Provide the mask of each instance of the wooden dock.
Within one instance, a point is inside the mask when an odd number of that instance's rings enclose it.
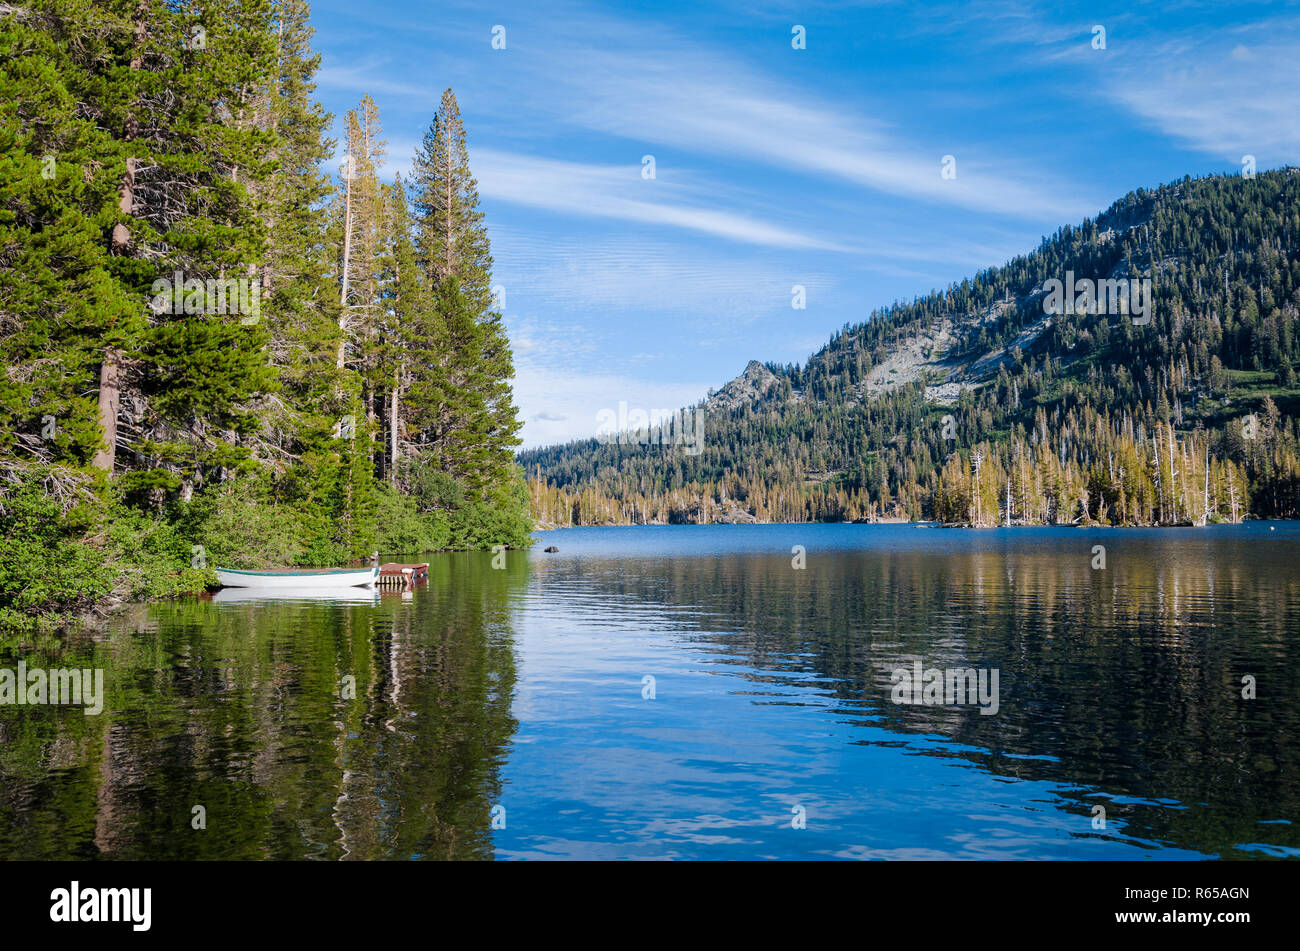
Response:
[[[428,563],[412,563],[408,564],[394,563],[380,564],[379,576],[376,582],[377,587],[409,589],[428,578]]]

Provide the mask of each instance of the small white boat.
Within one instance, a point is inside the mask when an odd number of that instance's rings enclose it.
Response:
[[[231,587],[266,589],[342,588],[374,585],[379,575],[378,566],[360,569],[253,571],[216,568],[216,574],[222,586]]]

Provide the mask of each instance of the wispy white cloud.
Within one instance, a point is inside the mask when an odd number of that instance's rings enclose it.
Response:
[[[826,250],[850,250],[842,244],[795,231],[750,216],[690,202],[691,190],[641,178],[640,165],[617,166],[565,161],[483,149],[475,152],[475,166],[481,194],[489,198],[584,217],[610,218],[695,231],[744,243],[774,247]]]
[[[1180,29],[1174,11],[1204,12],[1220,5],[1194,2],[1163,4],[1159,10],[1134,10],[1061,20],[1016,0],[1005,0],[963,15],[942,6],[928,11],[942,16],[925,27],[937,32],[957,32],[986,47],[1017,47],[1015,61],[1054,65],[1077,83],[1096,90],[1166,137],[1205,153],[1237,162],[1244,153],[1269,152],[1280,158],[1293,156],[1300,147],[1300,19],[1276,17],[1236,24],[1186,24]],[[1095,47],[1093,31],[1099,26],[1105,29],[1105,48]],[[1253,5],[1264,13],[1269,4],[1241,4],[1241,12]]]
[[[786,169],[800,174],[886,194],[1013,217],[1070,220],[1095,211],[1095,204],[1072,186],[1016,156],[999,155],[983,143],[963,141],[921,142],[872,114],[871,95],[837,95],[835,90],[813,92],[783,77],[761,72],[719,50],[667,30],[603,21],[588,33],[601,37],[600,48],[578,48],[563,40],[534,55],[530,68],[552,81],[538,84],[535,108],[554,106],[556,82],[566,89],[564,122],[672,151],[726,158],[729,162]],[[941,159],[946,153],[958,157],[957,178],[941,177]]]
[[[774,310],[789,309],[792,284],[801,283],[817,296],[834,282],[825,268],[812,269],[783,257],[779,249],[740,256],[637,235],[602,232],[585,239],[568,238],[544,240],[542,235],[500,228],[494,234],[494,253],[498,260],[497,277],[506,286],[510,308],[523,311],[543,309],[565,313],[565,327],[572,327],[582,314],[599,313],[608,325],[655,318],[687,319],[694,323],[741,325]]]
[[[1164,133],[1197,150],[1236,162],[1247,152],[1294,164],[1300,151],[1300,24],[1292,20],[1225,34],[1190,34],[1133,49],[1113,48],[1106,51],[1116,53],[1113,65],[1102,73],[1106,95]]]
[[[353,66],[325,65],[317,72],[315,79],[317,86],[322,89],[335,89],[355,92],[358,98],[366,93],[423,100],[430,99],[430,91],[428,87],[389,78],[400,73],[389,60],[371,60]]]
[[[915,7],[908,11],[914,15],[907,28],[913,36],[961,36],[964,42],[976,43],[984,47],[1015,47],[1032,50],[1035,57],[1041,49],[1071,43],[1089,44],[1091,37],[1091,27],[1096,23],[1097,14],[1072,17],[1066,21],[1052,20],[1040,5],[1013,0],[986,0],[980,4],[958,3],[933,3]],[[1127,13],[1108,13],[1103,19],[1111,28],[1131,18]]]
[[[885,193],[1003,215],[1069,219],[1092,210],[1089,203],[1071,195],[1066,187],[1029,180],[1023,162],[993,157],[987,149],[970,142],[947,142],[929,147],[906,143],[901,136],[885,135],[877,125],[851,113],[830,108],[806,99],[785,98],[776,90],[752,93],[711,83],[678,82],[636,112],[617,97],[620,87],[627,100],[644,95],[644,81],[633,78],[621,84],[601,86],[606,100],[585,113],[587,120],[611,133],[648,139],[674,148],[686,148],[754,162],[769,163]],[[944,154],[956,157],[956,177],[944,178],[940,171]]]
[[[652,381],[611,374],[587,374],[583,375],[535,366],[525,359],[519,361],[514,382],[514,396],[524,423],[521,433],[524,449],[591,437],[601,428],[600,411],[607,409],[617,414],[621,401],[631,409],[674,411],[697,402],[707,394],[711,383],[670,382]]]

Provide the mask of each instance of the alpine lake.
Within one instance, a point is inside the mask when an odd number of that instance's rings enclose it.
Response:
[[[314,599],[268,597],[250,589],[120,609],[101,629],[59,638],[0,635],[0,669],[103,671],[98,713],[84,703],[0,704],[0,857],[11,859],[1297,859],[1300,843],[1300,523],[1253,523],[1192,529],[942,528],[925,525],[644,526],[543,531],[531,551],[390,556],[431,563],[428,582],[409,592],[350,589]]]

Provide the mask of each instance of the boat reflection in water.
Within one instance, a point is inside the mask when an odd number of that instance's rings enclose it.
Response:
[[[346,604],[377,604],[380,596],[378,588],[341,586],[329,587],[305,586],[269,588],[237,587],[225,587],[214,593],[211,599],[215,604],[245,604],[267,602],[283,602],[304,601]]]

